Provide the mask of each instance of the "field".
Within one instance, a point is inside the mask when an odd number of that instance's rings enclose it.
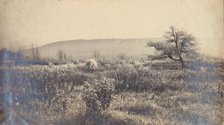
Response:
[[[224,61],[216,59],[196,59],[193,61],[187,61],[187,68],[181,68],[177,62],[162,61],[132,60],[127,58],[117,59],[118,60],[100,59],[96,60],[98,65],[96,69],[90,70],[87,68],[85,62],[79,62],[71,64],[62,65],[28,66],[0,67],[0,71],[1,77],[0,82],[1,108],[5,112],[1,114],[0,119],[6,124],[12,125],[16,124],[21,125],[42,125],[46,124],[59,125],[174,125],[178,124],[183,125],[220,125],[224,124],[224,96]],[[114,88],[111,101],[108,108],[98,113],[92,113],[88,112],[83,98],[86,81],[90,81],[99,80],[103,78],[116,80],[113,84]]]

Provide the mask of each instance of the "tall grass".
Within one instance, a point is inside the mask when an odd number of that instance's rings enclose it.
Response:
[[[8,68],[4,67],[0,67],[1,75],[0,84],[3,91],[0,95],[4,103],[15,110],[20,114],[25,117],[27,122],[32,121],[36,123],[52,123],[57,124],[61,123],[68,124],[135,124],[193,124],[219,124],[223,122],[223,114],[220,112],[224,111],[223,106],[223,92],[224,88],[223,73],[224,72],[222,62],[217,63],[205,60],[197,60],[193,62],[187,62],[188,68],[183,69],[178,67],[175,63],[165,62],[157,62],[155,63],[146,61],[124,60],[102,60],[98,59],[98,67],[90,72],[84,68],[84,64],[55,65],[47,66],[20,66]],[[97,115],[93,116],[85,112],[86,108],[83,99],[83,85],[87,80],[90,84],[95,79],[100,80],[102,77],[114,79],[115,94],[112,99],[108,109]]]

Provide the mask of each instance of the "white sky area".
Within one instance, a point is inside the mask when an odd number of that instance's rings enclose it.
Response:
[[[200,46],[201,50],[215,56],[224,54],[222,47],[224,47],[223,40],[223,0],[0,0],[0,46],[14,48],[20,46],[30,46],[33,44],[38,46],[57,41],[75,39],[92,39],[115,38],[140,38],[161,37],[168,29],[170,25],[176,26],[178,28],[193,34],[199,38]]]

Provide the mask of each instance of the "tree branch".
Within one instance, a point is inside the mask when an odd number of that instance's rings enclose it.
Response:
[[[175,61],[180,61],[180,59],[173,58],[171,55],[168,55],[169,58]]]

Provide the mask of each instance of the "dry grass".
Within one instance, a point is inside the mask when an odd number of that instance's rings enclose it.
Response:
[[[159,62],[155,63],[141,62],[136,63],[128,61],[107,61],[99,60],[98,69],[92,72],[87,72],[77,64],[73,65],[55,66],[31,66],[23,67],[1,68],[1,88],[2,89],[1,96],[6,104],[10,106],[25,118],[30,119],[25,122],[32,121],[28,124],[41,123],[60,125],[118,125],[154,125],[187,124],[211,124],[218,125],[224,123],[224,109],[223,105],[224,101],[223,93],[224,87],[224,66],[222,61],[217,62],[206,60],[198,60],[194,62],[188,62],[188,68],[184,69],[178,68],[173,64],[166,62]],[[116,79],[115,86],[116,92],[113,96],[112,102],[107,110],[101,113],[85,113],[85,104],[82,99],[82,86],[85,80],[98,79],[103,76]],[[6,113],[6,118],[10,117],[10,113]],[[8,124],[9,120],[5,119]],[[18,115],[13,117],[19,117]]]

